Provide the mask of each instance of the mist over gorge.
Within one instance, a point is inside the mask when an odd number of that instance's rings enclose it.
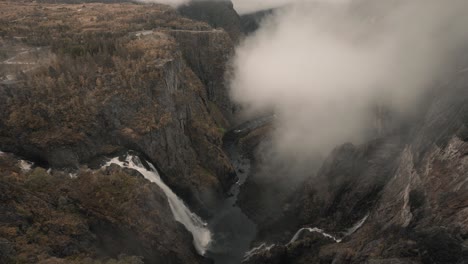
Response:
[[[457,246],[466,238],[454,238],[466,230],[466,209],[458,210],[450,217],[438,211],[445,202],[433,195],[450,191],[450,196],[466,201],[466,173],[453,168],[464,162],[460,152],[465,146],[466,120],[462,113],[466,111],[466,84],[465,80],[467,32],[464,28],[468,6],[463,0],[448,3],[437,1],[320,1],[312,2],[302,1],[282,8],[263,20],[258,30],[241,43],[233,60],[234,73],[230,83],[232,99],[241,105],[244,116],[275,115],[268,136],[252,151],[257,160],[255,172],[242,187],[239,204],[246,214],[259,224],[256,246],[246,263],[267,263],[284,258],[287,263],[463,263],[467,259],[464,246]],[[288,243],[285,237],[299,236],[301,230],[313,230],[300,243]],[[348,230],[358,231],[348,237]],[[450,242],[454,251],[448,250]]]
[[[274,142],[278,153],[293,154],[296,158],[316,154],[326,155],[335,147],[345,142],[360,143],[375,136],[376,109],[383,108],[396,119],[410,117],[417,111],[426,92],[434,86],[448,73],[457,70],[453,66],[455,55],[466,41],[468,35],[463,28],[468,21],[464,17],[468,5],[463,1],[454,1],[449,5],[436,1],[390,1],[385,4],[373,4],[368,1],[303,1],[280,10],[266,20],[257,32],[249,37],[237,48],[234,60],[234,76],[230,83],[232,99],[243,106],[247,114],[272,111],[276,114]]]

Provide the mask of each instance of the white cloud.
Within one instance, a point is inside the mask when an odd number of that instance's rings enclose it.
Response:
[[[465,43],[468,1],[454,0],[449,3],[436,0],[391,1],[381,4],[366,0],[361,0],[359,8],[354,5],[312,5],[302,1],[279,13],[266,22],[257,33],[250,37],[238,48],[234,62],[235,73],[231,85],[233,99],[245,107],[246,111],[254,112],[274,110],[278,117],[275,135],[275,152],[304,158],[315,153],[327,154],[333,147],[346,142],[361,142],[371,127],[372,109],[377,105],[382,105],[401,115],[408,114],[434,80],[447,68],[449,57],[460,43]]]

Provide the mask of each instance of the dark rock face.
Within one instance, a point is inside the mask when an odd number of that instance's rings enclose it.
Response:
[[[235,43],[239,42],[242,33],[241,26],[240,17],[234,9],[233,4],[230,0],[211,1],[207,0],[194,0],[189,3],[178,8],[178,10],[182,15],[194,20],[206,22],[207,23],[214,28],[223,28],[230,36],[233,42]]]
[[[233,118],[233,106],[230,100],[229,93],[227,86],[227,82],[225,78],[228,62],[234,51],[234,47],[233,42],[225,32],[221,30],[203,31],[195,31],[174,30],[167,32],[175,38],[181,50],[185,60],[193,71],[202,82],[206,88],[206,93],[209,101],[207,106],[210,113],[221,126],[228,127]]]
[[[318,217],[322,217],[317,224],[322,227],[328,227],[326,222],[340,223],[340,226],[331,226],[332,230],[343,230],[351,226],[365,216],[377,201],[382,190],[394,172],[396,160],[400,152],[402,144],[400,138],[390,138],[383,140],[376,140],[357,147],[351,144],[346,144],[334,150],[313,179],[308,184],[303,191],[306,197],[302,197],[294,203],[300,204],[303,210],[300,215],[303,224],[314,223]]]
[[[274,231],[270,231],[271,235],[261,239],[277,241],[284,252],[295,252],[276,256],[270,250],[257,255],[256,263],[460,263],[465,263],[468,258],[467,242],[468,226],[467,196],[468,190],[466,155],[468,148],[465,135],[466,131],[468,94],[466,87],[468,80],[466,74],[460,73],[452,77],[451,82],[433,92],[434,97],[430,101],[421,118],[403,129],[396,129],[389,133],[382,133],[383,137],[358,146],[346,144],[335,149],[323,164],[317,175],[309,178],[306,183],[289,201],[295,208],[283,211],[284,218],[276,221],[293,226],[288,229],[278,229],[283,238],[278,238]],[[307,239],[300,239],[292,244],[285,245],[293,232],[303,226],[322,228],[339,237],[344,237],[341,243],[330,241],[320,245],[310,245]],[[366,215],[364,223],[357,231],[346,236],[346,231]],[[307,248],[302,251],[293,251],[296,246]],[[286,221],[291,218],[298,219],[297,223]],[[320,241],[319,237],[313,241]]]
[[[21,170],[18,166],[18,160],[11,155],[4,154],[0,156],[0,238],[0,260],[4,263],[91,263],[113,259],[114,263],[181,263],[208,263],[203,257],[198,256],[192,244],[192,238],[182,225],[174,220],[165,195],[159,187],[143,179],[141,175],[137,176],[129,175],[126,170],[115,167],[97,171],[78,170],[76,178],[70,178],[67,173],[54,171],[50,174],[40,167],[27,171]]]

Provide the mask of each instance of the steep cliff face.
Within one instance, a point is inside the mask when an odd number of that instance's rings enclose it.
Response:
[[[226,129],[233,118],[233,106],[230,100],[225,75],[228,62],[234,51],[234,44],[224,30],[197,31],[172,30],[167,33],[175,38],[182,52],[184,58],[190,67],[202,82],[206,88],[207,96],[209,100],[208,109],[217,122]]]
[[[25,54],[37,47],[50,50],[50,54],[45,60],[31,55],[19,60],[16,54],[11,55],[14,65],[2,62],[3,69],[10,69],[11,65],[19,68],[12,82],[2,82],[1,88],[0,149],[22,155],[58,168],[77,168],[79,164],[90,162],[96,157],[113,153],[121,149],[134,149],[142,153],[159,168],[163,177],[171,187],[200,212],[208,214],[207,208],[214,208],[217,202],[234,179],[232,167],[221,148],[221,138],[226,122],[219,105],[228,98],[222,96],[225,86],[217,86],[221,78],[216,75],[224,69],[224,61],[231,51],[232,45],[226,33],[211,29],[207,24],[194,22],[181,17],[171,8],[161,5],[118,4],[114,5],[93,4],[84,6],[78,5],[17,5],[13,3],[1,3],[7,15],[1,18],[3,40],[11,47],[23,47],[16,52]],[[20,17],[28,17],[13,25],[8,22]],[[201,53],[190,53],[190,48]],[[28,32],[41,32],[36,35]]]
[[[466,88],[467,76],[461,72],[452,77],[452,81],[435,91],[426,112],[408,128],[395,131],[381,138],[359,146],[347,144],[335,149],[315,176],[311,177],[289,203],[294,209],[283,210],[284,218],[278,222],[289,224],[291,228],[283,227],[282,238],[270,236],[277,244],[268,250],[260,251],[251,258],[249,263],[433,263],[465,263],[468,258],[467,242],[468,236],[467,192],[468,188],[467,162],[466,121],[468,93]],[[317,227],[343,241],[339,243],[317,233],[306,234],[297,240],[288,243],[292,236],[301,227]],[[296,223],[286,219],[296,219]]]
[[[0,235],[1,239],[0,252],[0,263],[7,263],[141,263],[207,263],[204,259],[197,255],[191,243],[191,236],[183,227],[173,219],[166,197],[161,189],[147,181],[137,172],[114,166],[94,171],[82,169],[71,178],[68,173],[57,171],[48,171],[39,167],[30,169],[13,155],[2,153],[0,157]]]
[[[235,10],[232,1],[230,0],[210,1],[204,0],[194,0],[178,8],[178,10],[182,15],[197,21],[202,21],[207,23],[214,28],[223,28],[230,36],[233,42],[238,43],[240,39],[242,32],[240,18]]]

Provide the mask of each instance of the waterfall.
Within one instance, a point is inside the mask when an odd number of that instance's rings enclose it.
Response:
[[[207,225],[199,216],[192,212],[190,210],[185,204],[182,199],[177,196],[161,179],[155,167],[150,163],[148,163],[149,169],[145,168],[145,167],[140,160],[139,157],[127,154],[124,161],[120,161],[118,157],[112,159],[103,166],[108,168],[111,164],[115,164],[125,168],[129,168],[137,171],[143,175],[148,180],[158,185],[165,194],[168,200],[170,208],[175,219],[177,221],[183,224],[188,231],[192,233],[194,241],[193,242],[196,249],[201,255],[204,255],[211,241],[211,233],[207,227]]]
[[[293,237],[288,244],[292,243],[299,239],[300,236],[304,231],[313,232],[319,233],[325,237],[333,239],[336,243],[340,243],[344,238],[351,235],[359,229],[366,221],[369,216],[369,214],[365,216],[351,227],[341,234],[343,234],[342,238],[338,238],[325,232],[325,231],[319,228],[303,228],[299,229]]]
[[[338,238],[332,235],[327,233],[323,230],[319,228],[313,227],[315,228],[309,228],[305,227],[300,229],[296,232],[292,238],[286,245],[287,246],[293,243],[299,239],[302,233],[306,232],[313,232],[318,233],[325,237],[329,238],[333,240],[337,243],[341,243],[344,238],[351,235],[359,229],[365,223],[369,216],[369,213],[351,227],[344,232],[342,237]],[[276,244],[267,245],[266,243],[262,243],[261,245],[252,249],[246,253],[244,257],[244,261],[247,261],[253,256],[261,253],[270,251]]]
[[[325,237],[332,239],[337,243],[340,243],[341,241],[342,240],[335,237],[334,236],[324,232],[322,229],[316,228],[300,228],[293,237],[288,244],[295,242],[299,238],[302,233],[306,231],[311,232],[315,232],[320,234],[324,236]]]

